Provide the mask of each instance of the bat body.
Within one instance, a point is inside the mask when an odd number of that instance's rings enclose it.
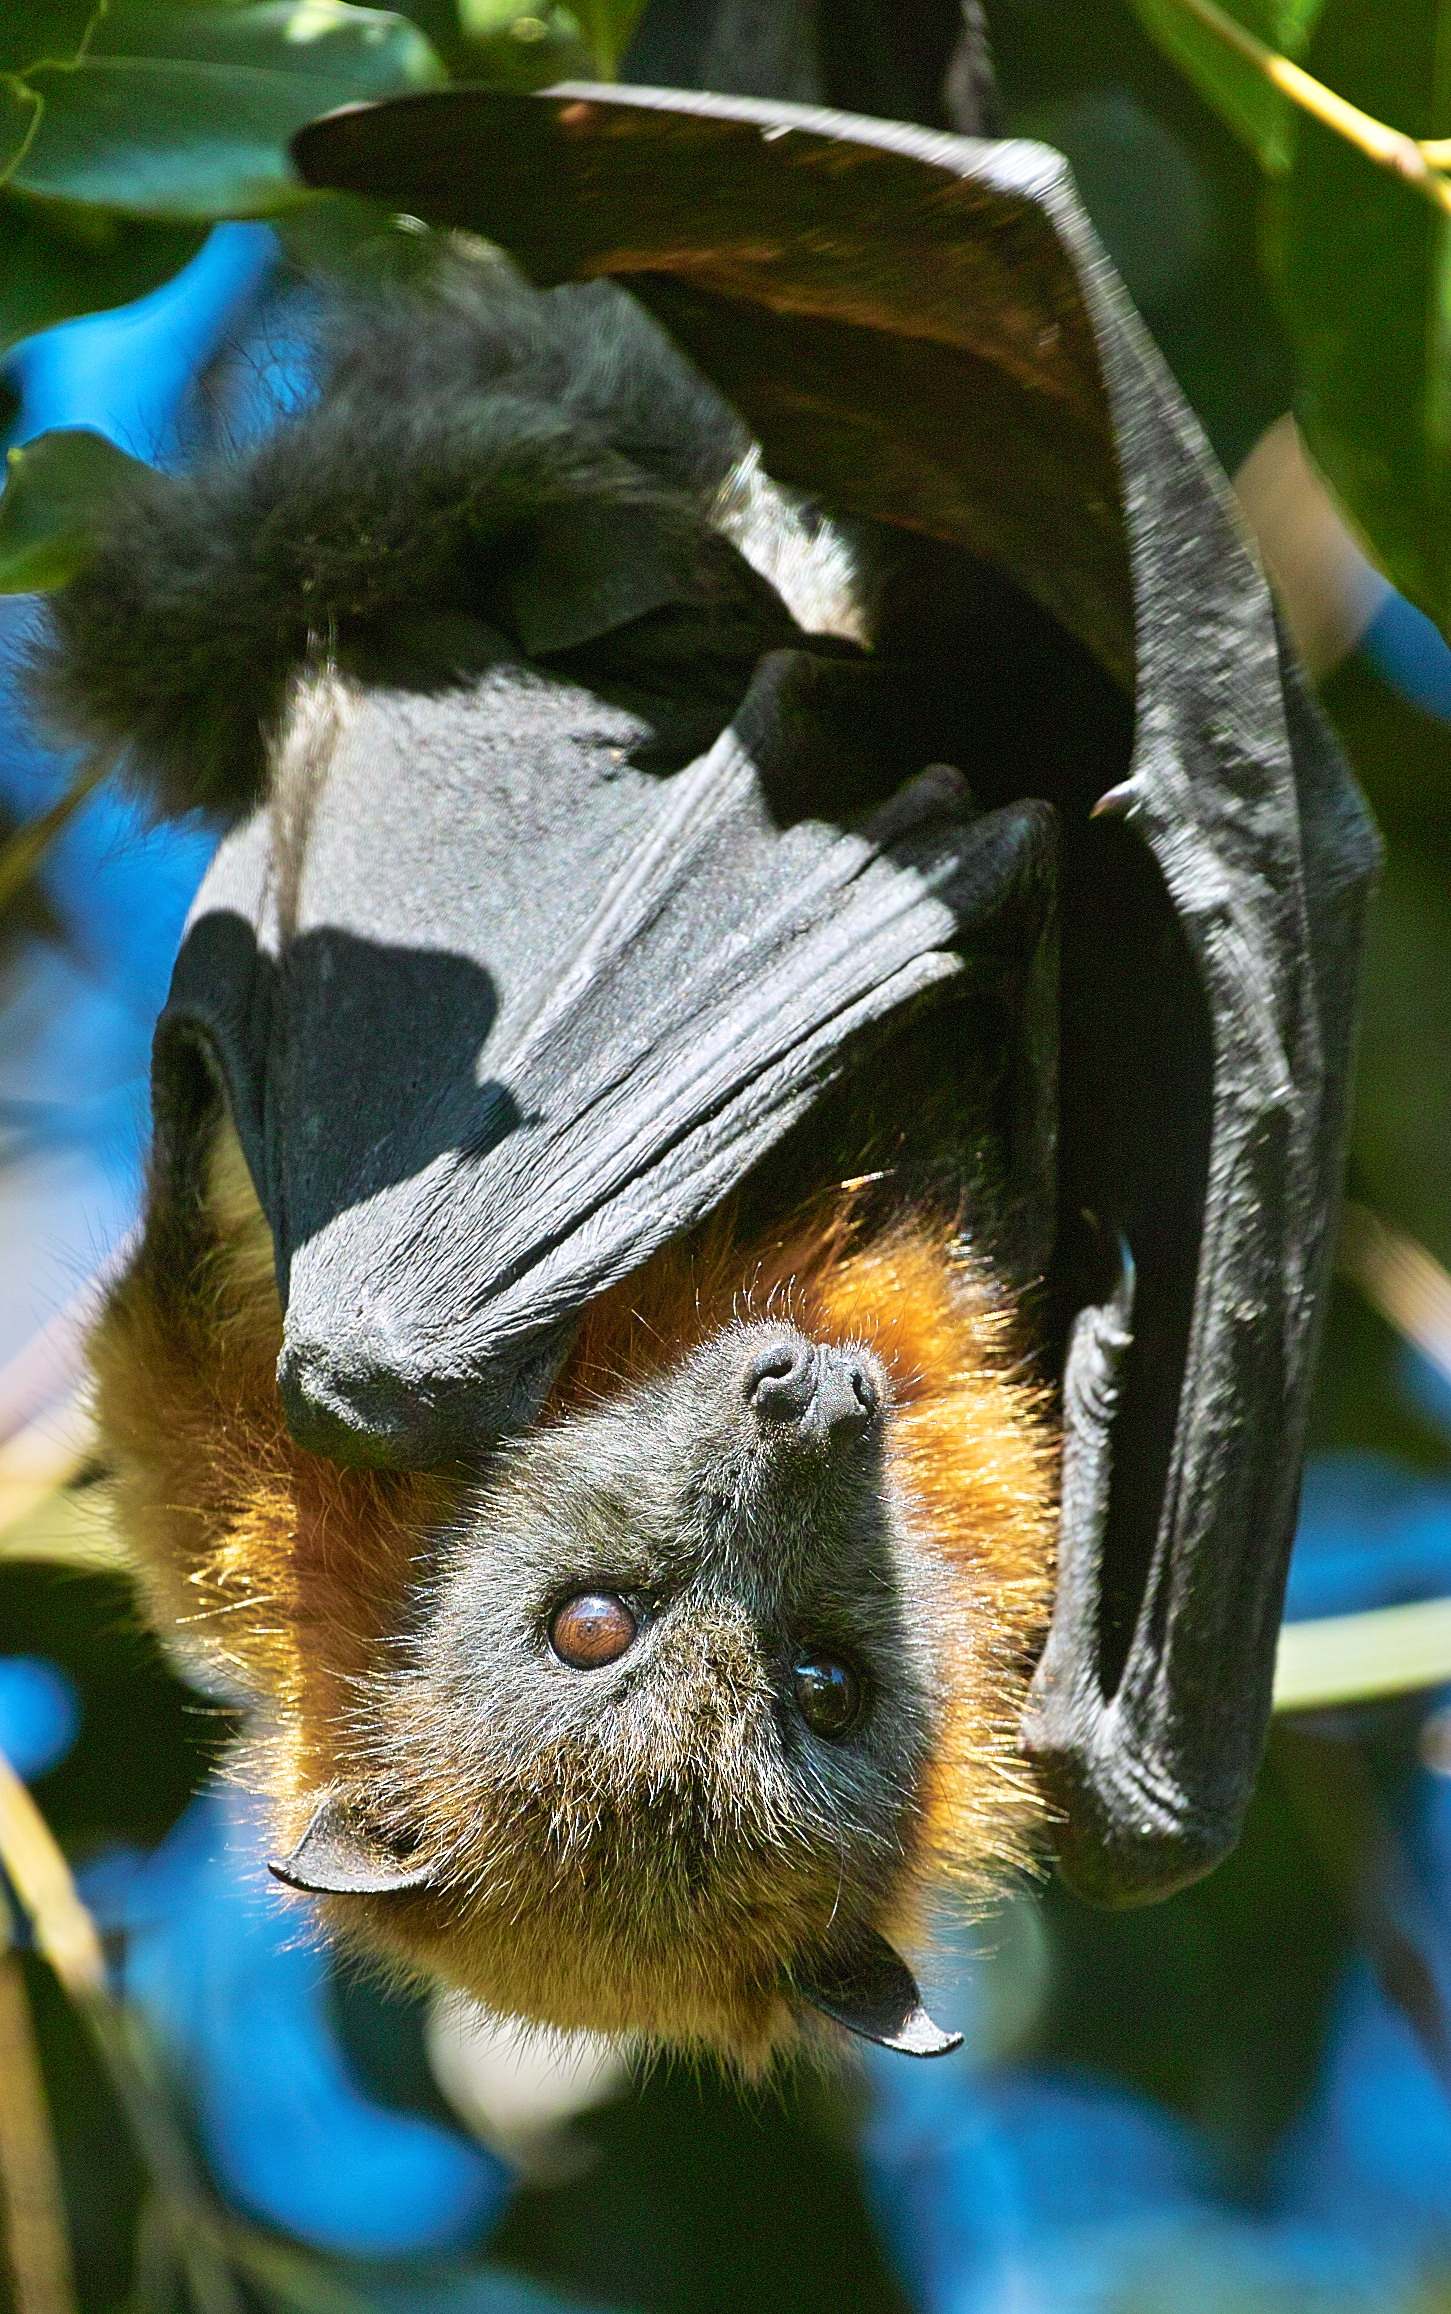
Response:
[[[98,1415],[118,1508],[159,1627],[249,1710],[248,1771],[273,1804],[280,1877],[319,1895],[339,1935],[523,2018],[763,2063],[811,2009],[917,2054],[945,2048],[892,1941],[921,1938],[926,1892],[945,1875],[978,1896],[1040,1846],[1046,1806],[1017,1734],[1053,1584],[1056,1422],[1020,1319],[1020,1005],[1042,862],[1039,820],[978,813],[959,774],[934,768],[929,688],[877,677],[862,543],[770,490],[734,418],[617,292],[536,296],[495,266],[464,266],[433,302],[372,312],[316,411],[238,468],[157,486],[61,604],[46,690],[94,741],[125,739],[168,806],[199,800],[242,814],[188,942],[158,1046],[158,1144],[144,1241],[93,1342]],[[741,1113],[728,1194],[652,1192],[645,1220],[600,1257],[597,1176],[699,1144],[704,1179]],[[510,1202],[525,1167],[532,1226],[550,1261],[575,1197],[593,1290],[505,1259]],[[403,950],[388,877],[431,812],[449,829],[448,871],[414,869]],[[498,1325],[518,1299],[507,1361],[458,1351],[460,1316]],[[712,1065],[729,1073],[699,1100],[695,1143],[670,1105]],[[619,1130],[611,1106],[650,1095],[666,1121]],[[404,1352],[430,1307],[445,1325],[414,1373]],[[879,1007],[861,961],[886,926]],[[675,855],[698,863],[666,891],[648,879]],[[782,882],[775,921],[752,897],[768,873]],[[710,743],[728,713],[745,763]],[[397,956],[380,997],[368,950]]]

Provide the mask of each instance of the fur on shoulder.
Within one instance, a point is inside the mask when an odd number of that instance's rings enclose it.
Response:
[[[212,459],[186,474],[143,473],[113,507],[96,557],[52,602],[49,632],[31,666],[31,694],[48,728],[119,763],[162,812],[244,810],[260,795],[296,679],[415,612],[467,611],[503,627],[530,657],[564,645],[510,620],[510,589],[532,565],[547,625],[558,556],[602,596],[593,631],[602,632],[668,600],[697,603],[769,594],[748,563],[775,579],[803,556],[780,493],[763,516],[750,442],[736,416],[630,296],[605,282],[536,292],[496,254],[456,248],[423,286],[398,286],[343,298],[319,325],[321,391],[299,415],[237,457]],[[616,547],[624,534],[645,575],[620,585]]]

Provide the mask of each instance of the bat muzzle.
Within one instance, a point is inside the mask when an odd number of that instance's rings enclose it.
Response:
[[[768,1338],[753,1345],[743,1375],[744,1396],[751,1415],[769,1436],[798,1435],[818,1442],[844,1445],[868,1435],[879,1423],[887,1394],[885,1374],[875,1356],[859,1346],[820,1345],[791,1329],[772,1330]]]

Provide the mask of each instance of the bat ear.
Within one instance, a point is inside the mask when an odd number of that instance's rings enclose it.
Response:
[[[861,1929],[827,1948],[794,1974],[793,1989],[798,1998],[852,2033],[881,2046],[920,2058],[945,2055],[962,2045],[962,2034],[945,2032],[927,2015],[913,1974],[891,1945],[870,1929]]]
[[[319,1802],[300,1840],[287,1858],[269,1861],[268,1869],[276,1878],[292,1888],[317,1894],[388,1894],[427,1886],[430,1872],[365,1825],[335,1794],[327,1793]]]

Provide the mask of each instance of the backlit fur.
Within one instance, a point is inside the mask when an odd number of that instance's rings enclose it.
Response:
[[[923,1895],[944,1875],[975,1898],[1030,1857],[1045,1811],[1016,1743],[1027,1673],[1050,1603],[1055,1484],[1054,1434],[1043,1394],[1017,1367],[1011,1318],[943,1218],[912,1216],[868,1230],[846,1190],[781,1240],[742,1249],[723,1220],[593,1304],[540,1430],[470,1479],[344,1470],[297,1448],[283,1424],[273,1373],[282,1335],[270,1237],[231,1129],[220,1132],[210,1163],[206,1246],[188,1267],[148,1246],[114,1295],[92,1343],[96,1396],[116,1502],[157,1622],[187,1658],[252,1707],[246,1773],[268,1793],[281,1853],[299,1836],[318,1791],[339,1789],[436,1868],[423,1892],[327,1899],[329,1926],[377,1955],[465,1987],[497,2010],[566,2029],[592,2027],[651,2044],[708,2048],[752,2070],[796,2030],[782,1986],[794,1960],[848,1914],[910,1944],[920,1938]],[[858,1598],[848,1568],[831,1609],[878,1667],[874,1759],[831,1746],[795,1776],[756,1648],[728,1587],[676,1639],[660,1634],[650,1684],[626,1712],[595,1704],[599,1737],[583,1743],[550,1718],[552,1687],[487,1709],[494,1586],[478,1593],[478,1553],[521,1507],[588,1560],[587,1539],[569,1534],[571,1487],[616,1459],[628,1494],[634,1404],[664,1390],[722,1330],[781,1317],[820,1340],[869,1345],[891,1378],[884,1479],[890,1502],[892,1591]]]

